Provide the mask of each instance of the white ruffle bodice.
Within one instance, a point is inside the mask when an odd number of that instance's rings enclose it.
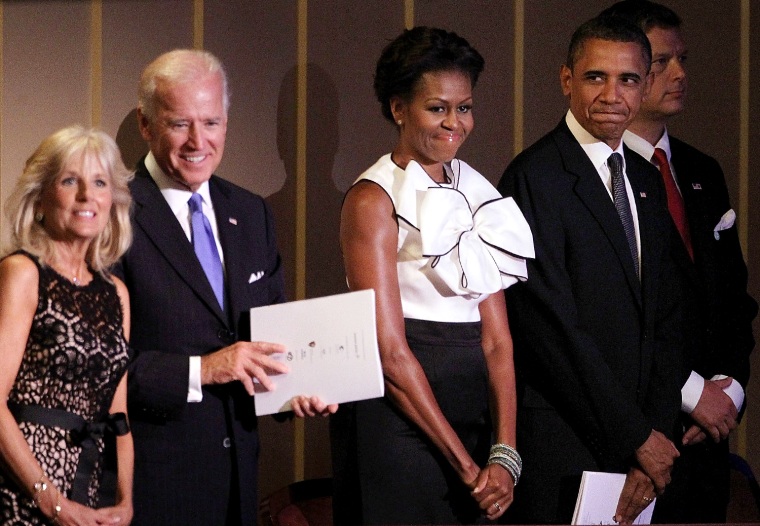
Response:
[[[532,234],[524,217],[512,198],[505,198],[480,174],[463,161],[453,160],[447,171],[453,182],[449,185],[437,185],[417,162],[411,161],[404,170],[395,165],[387,153],[357,179],[373,181],[382,187],[392,200],[399,226],[397,267],[404,317],[444,322],[467,322],[480,320],[478,304],[489,295],[527,278],[526,258],[534,258]]]

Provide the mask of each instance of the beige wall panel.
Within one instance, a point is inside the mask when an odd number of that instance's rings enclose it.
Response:
[[[288,73],[295,66],[297,35],[296,2],[252,2],[248,0],[235,0],[222,2],[205,2],[204,17],[204,47],[219,57],[226,67],[231,89],[231,103],[224,159],[218,171],[225,178],[260,195],[267,196],[280,191],[287,177],[285,165],[278,147],[277,136],[283,123],[278,105],[278,97]],[[293,481],[293,422],[279,423],[269,416],[259,419],[261,443],[259,493],[262,498],[277,489]],[[279,233],[281,227],[293,227],[295,214],[293,201],[286,208],[274,210]],[[290,241],[277,238],[283,252],[287,248],[289,265],[294,262],[294,255],[290,250]],[[288,266],[288,279],[293,277]],[[294,107],[294,99],[286,105]],[[294,147],[294,142],[287,147]]]
[[[690,3],[687,9],[682,2],[672,1],[667,4],[678,12],[683,21],[684,36],[688,49],[688,86],[686,108],[683,114],[672,120],[670,131],[675,135],[714,157],[720,162],[726,177],[733,204],[738,206],[739,130],[739,50],[740,16],[739,1]],[[716,20],[723,21],[719,25]]]
[[[404,18],[403,1],[357,2],[350,0],[311,0],[309,4],[309,62],[324,72],[322,81],[328,91],[322,94],[310,92],[314,104],[327,104],[330,97],[337,93],[337,101],[323,108],[314,108],[314,115],[322,122],[313,129],[315,133],[330,135],[335,145],[334,152],[326,151],[323,163],[332,164],[333,187],[343,193],[356,178],[382,155],[392,149],[396,136],[392,125],[383,119],[372,86],[376,62],[384,46],[403,30]],[[325,144],[311,133],[306,143]]]
[[[559,78],[560,68],[565,61],[568,45],[573,32],[581,24],[596,14],[609,4],[605,2],[579,2],[572,0],[562,0],[538,1],[526,0],[525,5],[525,30],[524,131],[524,146],[528,147],[556,126],[568,109],[568,102],[562,94]]]
[[[493,183],[497,183],[512,156],[513,148],[513,112],[514,100],[513,93],[514,71],[514,11],[512,2],[494,2],[486,0],[463,2],[455,0],[417,0],[415,4],[415,24],[439,27],[456,32],[478,50],[485,59],[485,68],[473,93],[475,126],[474,132],[457,155],[479,171]]]
[[[146,65],[162,53],[172,49],[193,47],[193,2],[189,0],[182,1],[172,0],[121,0],[102,2],[102,106],[101,127],[116,138],[127,166],[132,167],[149,150],[139,134],[136,122],[137,89],[140,73]]]
[[[343,194],[357,177],[383,154],[392,149],[396,135],[393,126],[383,119],[372,86],[376,61],[385,45],[403,29],[403,1],[363,3],[346,0],[317,0],[308,2],[308,47],[307,158],[307,219],[306,240],[307,262],[307,296],[312,297],[347,291],[338,239],[340,210]]]
[[[0,196],[4,210],[5,202],[21,172],[25,161],[45,136],[62,127],[77,123],[90,125],[90,15],[90,2],[54,2],[15,1],[3,3],[3,38],[2,133],[0,156]],[[8,240],[7,229],[4,227],[2,240]],[[4,215],[1,221],[4,226],[7,222]]]
[[[340,209],[344,193],[356,177],[392,147],[395,136],[392,126],[383,119],[372,88],[375,63],[384,45],[403,29],[403,2],[357,2],[349,0],[310,0],[308,4],[308,33],[306,173],[307,202],[306,223],[306,296],[315,297],[347,291],[338,239]],[[306,423],[305,466],[306,478],[331,475],[330,447],[326,420],[312,419]],[[295,88],[291,82],[287,90]]]
[[[225,153],[219,173],[228,179],[256,193],[267,196],[279,190],[284,184],[286,173],[277,148],[278,96],[283,80],[296,61],[296,2],[252,2],[248,0],[236,0],[221,2],[205,2],[204,47],[218,56],[226,66],[231,86],[231,105]]]

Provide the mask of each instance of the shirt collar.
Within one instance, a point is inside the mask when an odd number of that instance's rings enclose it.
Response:
[[[583,149],[591,161],[598,172],[606,171],[606,162],[610,155],[614,152],[620,153],[623,158],[623,169],[625,173],[625,158],[622,139],[615,151],[604,142],[596,138],[583,128],[569,109],[566,116],[566,122],[570,131]]]
[[[655,148],[660,148],[665,151],[668,161],[671,162],[671,151],[668,132],[666,128],[663,134],[655,146],[652,145],[645,139],[629,130],[626,130],[623,137],[625,144],[634,151],[646,159],[651,161],[654,154]]]
[[[192,192],[184,186],[178,183],[164,173],[158,164],[152,151],[145,157],[145,166],[172,210],[177,217],[181,213],[187,213],[188,205]],[[196,192],[202,196],[204,205],[210,209],[214,209],[210,197],[209,184],[207,180],[200,186]]]

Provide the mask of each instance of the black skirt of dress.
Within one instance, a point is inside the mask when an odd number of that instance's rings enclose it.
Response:
[[[385,397],[343,405],[331,419],[331,438],[333,458],[334,494],[333,506],[335,524],[469,524],[482,522],[482,516],[474,500],[449,464],[428,438]],[[491,442],[491,424],[488,409],[488,375],[481,344],[481,322],[451,323],[406,319],[406,336],[410,347],[423,368],[439,406],[476,463],[482,467],[486,462]]]

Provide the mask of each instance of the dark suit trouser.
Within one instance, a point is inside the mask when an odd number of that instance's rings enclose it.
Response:
[[[658,498],[653,517],[653,523],[665,524],[670,523],[725,523],[730,489],[729,447],[727,439],[717,444],[707,437],[702,443],[690,446],[683,446],[679,448],[681,455],[676,461],[672,475],[672,481],[662,496]]]
[[[572,430],[554,409],[520,407],[518,411],[517,430],[517,440],[523,461],[523,472],[518,485],[515,488],[515,499],[501,521],[508,524],[569,524],[573,514],[581,479],[580,473],[584,470],[598,470],[596,463],[591,455]],[[557,456],[557,449],[564,451],[565,455]],[[541,433],[540,437],[534,433]]]

